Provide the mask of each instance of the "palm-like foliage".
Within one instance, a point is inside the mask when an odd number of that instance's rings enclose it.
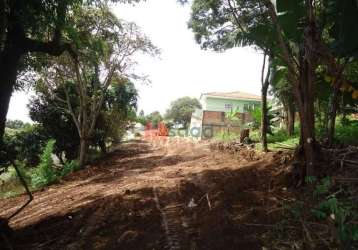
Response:
[[[202,0],[194,0],[192,7],[192,13],[189,26],[193,30],[197,42],[205,49],[223,50],[238,46],[254,46],[261,49],[270,48],[274,47],[274,37],[273,27],[270,23],[270,18],[264,5],[258,0],[249,1],[241,0],[214,0],[210,1]]]

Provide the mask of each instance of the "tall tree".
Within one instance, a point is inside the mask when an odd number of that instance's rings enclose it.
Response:
[[[201,105],[199,101],[195,98],[186,97],[182,97],[172,102],[169,109],[167,111],[165,117],[167,119],[173,120],[174,123],[183,125],[186,129],[187,128],[190,122],[192,113],[194,112],[196,108],[201,108]]]
[[[152,112],[148,115],[146,117],[145,116],[146,124],[144,125],[149,126],[152,128],[158,128],[159,124],[159,123],[163,121],[163,118],[159,111],[155,111],[153,112]]]
[[[292,85],[291,85],[287,76],[287,67],[285,67],[281,59],[276,57],[273,61],[272,68],[273,66],[275,75],[272,75],[271,88],[271,93],[282,103],[284,111],[284,118],[286,126],[287,134],[290,136],[292,136],[294,132],[295,120],[295,113],[296,111],[294,99]]]
[[[67,160],[78,159],[78,154],[80,139],[76,127],[68,110],[67,104],[60,101],[52,96],[56,95],[61,99],[66,99],[66,95],[62,86],[54,90],[50,95],[47,90],[47,86],[43,86],[39,82],[36,87],[36,94],[30,101],[28,106],[31,119],[41,125],[43,132],[48,138],[56,139],[55,150],[56,155],[63,161],[63,154]],[[110,142],[118,142],[123,134],[123,131],[132,117],[132,114],[136,108],[137,102],[137,92],[132,83],[121,79],[114,79],[105,96],[104,103],[95,126],[95,131],[89,143],[90,146],[99,146],[103,152],[106,152],[106,143]],[[79,102],[77,96],[76,87],[74,83],[67,84],[67,91],[70,98],[71,104],[74,110],[79,109]],[[88,90],[91,91],[90,86]]]
[[[314,107],[315,93],[316,71],[320,64],[325,66],[330,75],[334,76],[333,86],[339,87],[342,81],[342,73],[344,66],[340,60],[336,60],[333,49],[330,46],[329,39],[325,39],[328,35],[336,41],[339,36],[332,35],[330,31],[330,27],[334,27],[336,33],[342,33],[344,38],[346,25],[356,19],[357,15],[352,15],[358,13],[356,4],[351,1],[341,1],[350,3],[351,10],[346,13],[348,17],[343,19],[347,21],[344,26],[339,26],[339,21],[337,20],[327,24],[326,20],[332,17],[327,10],[337,1],[324,1],[319,3],[313,0],[292,1],[277,0],[275,5],[269,0],[264,0],[273,22],[276,28],[277,40],[283,56],[282,58],[288,69],[288,77],[293,87],[294,93],[300,116],[301,138],[300,143],[303,149],[306,166],[306,175],[314,175],[314,168],[317,158],[319,149],[315,135],[315,122]],[[351,37],[354,41],[358,41],[358,37]]]
[[[354,30],[358,29],[356,23],[358,18],[357,3],[353,1],[338,1],[330,0],[324,1],[306,0],[294,1],[278,0],[274,3],[269,0],[248,1],[232,0],[224,1],[216,0],[212,1],[196,0],[193,4],[193,13],[190,27],[194,30],[198,42],[205,48],[225,49],[229,46],[254,44],[265,52],[271,48],[280,48],[269,51],[281,59],[287,67],[287,76],[292,87],[300,116],[301,132],[301,146],[308,175],[313,175],[314,166],[319,148],[315,136],[315,123],[314,108],[316,71],[319,65],[323,65],[331,76],[336,90],[340,88],[342,81],[342,70],[344,66],[344,60],[336,60],[338,54],[356,54],[358,41],[357,32],[348,32],[348,27],[353,27]],[[346,48],[340,52],[335,50],[333,41],[337,41],[340,46]],[[332,116],[335,112],[333,109]]]
[[[225,50],[237,46],[253,46],[264,53],[264,63],[262,71],[262,86],[261,90],[262,96],[262,107],[261,136],[264,151],[267,151],[267,136],[268,126],[267,118],[268,114],[267,99],[267,94],[270,77],[271,63],[277,49],[273,33],[274,27],[271,21],[268,10],[261,0],[248,1],[242,0],[215,0],[211,1],[199,0],[194,0],[192,7],[192,14],[189,26],[194,32],[196,40],[204,49],[211,48],[215,50]],[[269,66],[265,67],[267,57],[269,57]],[[265,69],[269,69],[265,77]]]
[[[261,76],[261,96],[262,100],[261,105],[262,114],[261,119],[261,140],[263,151],[266,152],[268,151],[267,138],[268,126],[269,128],[268,114],[267,95],[269,84],[270,86],[270,75],[272,64],[271,66],[272,57],[273,56],[269,57],[269,64],[267,67],[267,72],[265,77],[266,63],[267,56],[265,52],[263,59],[263,62]]]
[[[1,0],[0,3],[0,99],[0,139],[3,136],[6,116],[11,95],[15,85],[22,61],[24,56],[31,52],[41,52],[56,56],[62,53],[66,50],[70,51],[75,58],[75,54],[69,43],[64,41],[63,36],[63,31],[66,21],[66,14],[69,7],[75,5],[77,1],[51,1],[47,3],[41,1],[29,0],[17,0],[11,1]]]
[[[49,67],[46,68],[41,72],[42,80],[48,87],[50,92],[55,93],[51,90],[61,87],[64,89],[66,99],[55,96],[53,97],[67,104],[67,111],[70,114],[75,125],[80,139],[79,161],[81,166],[85,163],[88,144],[88,142],[93,135],[96,123],[106,96],[107,91],[114,78],[131,77],[140,78],[140,76],[135,74],[131,71],[134,64],[133,55],[139,52],[148,53],[153,55],[157,53],[157,49],[152,44],[146,36],[141,33],[135,24],[118,20],[106,7],[100,8],[89,8],[79,9],[72,16],[75,27],[81,30],[81,37],[77,38],[75,45],[78,46],[78,59],[74,60],[66,54],[60,57],[50,59]],[[79,105],[76,110],[72,105],[68,89],[68,82],[74,82],[76,85],[76,91]]]
[[[77,55],[72,46],[72,42],[69,38],[71,34],[77,33],[76,29],[69,23],[68,15],[77,8],[83,5],[100,5],[109,1],[95,0],[48,0],[44,1],[38,0],[0,0],[0,104],[0,143],[3,137],[7,113],[11,96],[18,81],[20,72],[26,71],[30,67],[33,56],[39,53],[44,53],[48,55],[57,56],[61,55],[64,51],[68,51],[76,61]],[[131,0],[114,0],[111,2],[131,2]],[[138,0],[133,0],[133,2],[138,2]],[[28,56],[31,52],[31,58]]]

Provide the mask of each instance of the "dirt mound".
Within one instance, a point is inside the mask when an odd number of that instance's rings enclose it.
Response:
[[[229,142],[212,142],[209,147],[213,150],[217,150],[233,154],[238,158],[240,159],[244,159],[249,162],[261,159],[261,154],[254,149],[254,144],[248,144],[242,143],[238,141],[231,141]]]

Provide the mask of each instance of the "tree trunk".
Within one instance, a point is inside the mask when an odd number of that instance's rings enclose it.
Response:
[[[261,127],[261,138],[262,148],[264,152],[266,152],[268,151],[267,140],[268,122],[268,118],[267,99],[267,91],[268,83],[266,87],[266,85],[262,87],[262,106]]]
[[[261,136],[262,150],[265,152],[269,151],[268,150],[267,142],[268,122],[268,118],[267,97],[267,93],[269,85],[270,71],[271,58],[269,56],[269,63],[266,76],[264,81],[264,76],[266,57],[266,53],[264,56],[264,60],[262,69],[261,82],[262,80],[261,96],[262,100],[261,107],[262,112],[261,119]]]
[[[287,133],[290,137],[291,136],[294,134],[295,116],[295,108],[292,102],[288,104],[287,115]]]
[[[104,156],[107,152],[107,148],[104,140],[100,140],[99,142],[99,146],[101,150],[101,152]]]
[[[0,146],[2,143],[3,137],[5,130],[6,118],[12,93],[14,89],[14,86],[16,82],[18,68],[20,61],[21,53],[15,49],[7,49],[6,47],[0,56]]]
[[[62,152],[58,153],[56,155],[61,164],[61,165],[65,165],[65,162],[63,158]]]
[[[318,149],[315,139],[314,124],[314,96],[315,98],[314,84],[315,70],[317,66],[317,58],[315,58],[315,46],[317,43],[317,33],[312,1],[306,1],[308,24],[304,31],[304,43],[299,47],[298,64],[294,59],[292,53],[289,49],[283,36],[283,31],[278,20],[274,4],[268,0],[264,2],[268,9],[271,17],[277,31],[278,40],[278,44],[282,50],[283,54],[283,58],[288,67],[288,77],[294,86],[294,93],[300,117],[300,125],[301,129],[300,142],[301,149],[303,149],[306,169],[303,169],[302,178],[306,175],[310,176],[314,175],[314,169],[316,161],[315,153]],[[298,72],[298,77],[296,77],[296,72]]]
[[[326,109],[322,112],[324,112],[323,117],[323,126],[322,128],[323,130],[326,134],[328,137],[328,131],[329,115],[327,109]]]
[[[300,78],[299,82],[295,86],[295,97],[296,97],[299,110],[300,120],[300,145],[304,152],[304,156],[306,168],[303,172],[303,176],[314,176],[314,169],[316,161],[316,155],[315,155],[317,147],[315,137],[314,112],[314,77],[315,75],[314,68],[308,60],[307,51],[304,50],[300,52],[300,73],[299,71]]]
[[[331,102],[329,114],[328,123],[328,132],[327,136],[328,138],[328,142],[329,146],[332,146],[335,132],[336,117],[339,104],[339,87],[335,87],[334,90]]]
[[[2,76],[4,72],[0,72],[0,105],[1,103],[0,110],[0,134],[1,142],[5,131],[6,119],[7,114],[12,93],[13,89],[13,84],[8,80],[3,78]]]
[[[80,140],[80,146],[79,163],[80,167],[83,167],[85,165],[87,158],[87,139],[83,137],[81,137]]]

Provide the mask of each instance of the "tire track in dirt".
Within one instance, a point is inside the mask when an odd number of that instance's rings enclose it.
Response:
[[[179,225],[177,220],[173,218],[173,210],[175,214],[175,207],[171,207],[173,208],[169,210],[166,208],[162,209],[159,200],[157,192],[157,190],[154,186],[153,190],[154,198],[156,205],[157,209],[160,211],[162,222],[162,226],[164,231],[166,235],[166,240],[165,249],[176,250],[181,249],[180,244],[178,232],[180,228],[180,225]]]
[[[163,231],[165,232],[166,240],[165,244],[163,244],[163,249],[178,250],[193,250],[198,249],[199,231],[196,225],[195,220],[192,216],[188,216],[188,215],[184,210],[188,209],[185,203],[181,202],[177,199],[179,197],[171,196],[168,200],[167,193],[162,194],[158,192],[158,188],[154,187],[153,189],[154,199],[158,210],[160,211],[161,215]]]

